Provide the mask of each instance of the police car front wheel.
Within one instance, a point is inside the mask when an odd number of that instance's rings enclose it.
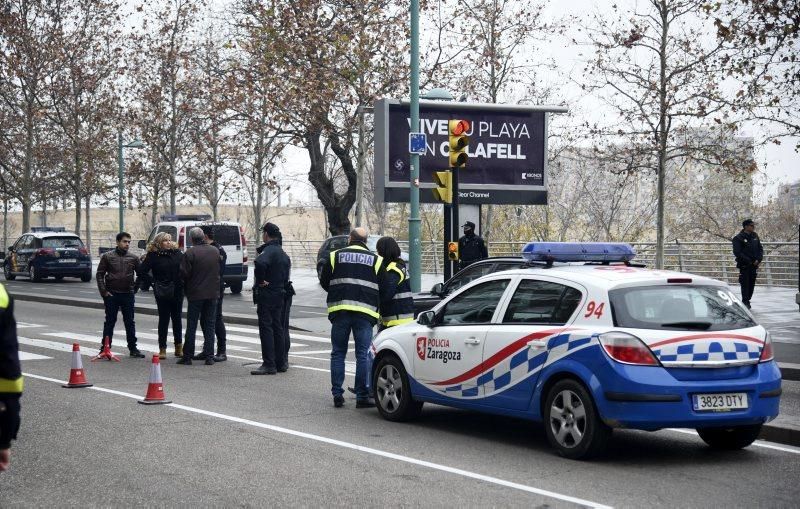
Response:
[[[385,419],[396,422],[409,420],[419,415],[423,403],[412,399],[407,374],[402,362],[396,357],[391,354],[382,358],[378,363],[373,380],[373,396],[380,414]]]
[[[723,428],[705,428],[697,429],[698,434],[709,446],[715,449],[726,450],[736,450],[741,449],[750,445],[757,439],[763,426],[759,424],[758,425],[742,426]]]
[[[548,440],[560,455],[572,459],[586,459],[601,453],[605,448],[612,432],[610,428],[601,421],[591,396],[583,386],[575,380],[567,379],[558,382],[549,390],[545,405],[545,429]]]

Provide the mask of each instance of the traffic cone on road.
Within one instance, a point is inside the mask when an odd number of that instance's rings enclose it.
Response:
[[[159,356],[158,354],[154,354],[152,360],[149,382],[147,392],[144,400],[139,400],[138,403],[151,405],[156,404],[167,404],[172,401],[166,400],[163,389],[163,384],[161,374]]]
[[[68,383],[62,385],[62,387],[69,388],[78,388],[91,387],[93,384],[87,382],[84,369],[83,369],[80,351],[80,347],[78,343],[74,343],[72,357],[70,374]]]
[[[119,358],[111,352],[110,347],[110,339],[106,336],[103,340],[103,346],[101,352],[97,355],[92,358],[91,361],[94,362],[100,359],[106,359],[112,361],[120,362]]]

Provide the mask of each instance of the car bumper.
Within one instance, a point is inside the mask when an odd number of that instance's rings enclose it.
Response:
[[[761,424],[771,421],[778,415],[781,389],[781,378],[779,369],[774,361],[735,368],[705,369],[691,373],[684,371],[678,374],[672,370],[658,367],[632,366],[609,362],[615,364],[599,375],[592,385],[596,403],[602,419],[610,426],[650,430],[660,429],[668,427],[691,428]],[[746,409],[723,411],[696,411],[693,406],[693,395],[698,394],[712,394],[717,393],[745,393],[749,404]]]
[[[45,265],[38,267],[40,275],[43,276],[58,275],[79,277],[87,273],[91,273],[92,268],[91,265],[91,261],[74,265],[66,265],[62,266],[58,265]]]
[[[226,266],[225,272],[223,276],[223,281],[227,282],[234,281],[246,281],[248,274],[248,266],[245,264],[230,264]]]

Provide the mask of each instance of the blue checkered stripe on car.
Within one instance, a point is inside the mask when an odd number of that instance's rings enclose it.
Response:
[[[678,343],[666,345],[653,351],[657,358],[662,362],[694,362],[707,361],[711,362],[722,361],[754,360],[759,358],[761,351],[762,345],[754,342],[709,341],[696,340],[690,343]]]
[[[588,337],[585,332],[576,334],[563,334],[552,337],[548,343],[548,349],[534,349],[526,346],[508,356],[493,367],[485,371],[479,375],[461,383],[447,387],[425,384],[428,388],[447,396],[462,399],[466,399],[491,396],[504,391],[526,379],[545,367],[574,352],[597,343],[596,337]]]

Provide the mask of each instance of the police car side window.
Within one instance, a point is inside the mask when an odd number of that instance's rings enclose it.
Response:
[[[547,325],[563,324],[568,320],[581,300],[581,292],[573,288],[551,282],[526,279],[520,282],[509,304],[503,319],[503,323],[549,324]]]
[[[482,283],[460,294],[447,303],[441,315],[440,325],[472,324],[489,323],[509,282],[508,278]]]

